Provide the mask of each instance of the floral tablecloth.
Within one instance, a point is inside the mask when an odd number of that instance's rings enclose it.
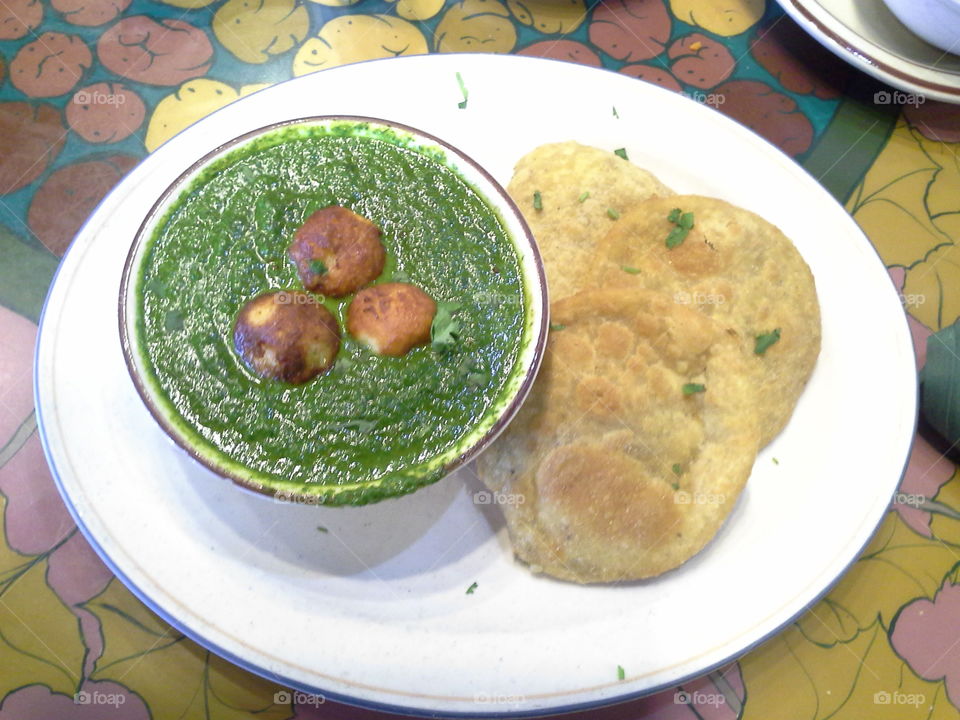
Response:
[[[268,84],[349,62],[397,55],[470,51],[546,56],[613,70],[687,95],[753,128],[803,165],[848,208],[878,250],[903,298],[922,367],[927,337],[960,317],[960,109],[885,88],[819,48],[774,3],[763,0],[461,0],[0,0],[0,523],[0,719],[375,718],[382,714],[294,693],[237,668],[184,637],[145,608],[104,566],[76,528],[52,481],[36,432],[31,367],[41,305],[60,258],[94,206],[140,159],[198,118]],[[960,485],[955,466],[921,427],[900,491],[869,547],[827,596],[781,633],[725,668],[656,696],[574,716],[601,720],[650,718],[933,719],[960,717]]]

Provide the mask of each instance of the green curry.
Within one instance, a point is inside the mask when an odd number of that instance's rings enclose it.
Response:
[[[412,491],[443,476],[444,468],[488,427],[521,379],[519,349],[531,341],[530,299],[522,278],[519,255],[497,211],[448,163],[439,148],[423,148],[393,130],[346,121],[331,125],[298,125],[277,129],[228,153],[204,169],[157,223],[138,270],[137,348],[147,367],[146,382],[161,400],[160,414],[188,440],[188,448],[237,479],[277,492],[305,493],[327,504],[360,504]],[[344,338],[333,370],[298,387],[252,375],[234,350],[232,328],[238,311],[249,299],[267,290],[302,289],[286,249],[295,231],[314,210],[330,205],[346,206],[380,226],[388,263],[378,282],[401,280],[415,283],[445,308],[456,307],[442,343],[419,347],[399,359],[376,355],[353,341],[343,327],[348,301],[317,297],[338,317]]]

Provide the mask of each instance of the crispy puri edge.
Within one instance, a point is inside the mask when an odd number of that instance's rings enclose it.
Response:
[[[534,411],[524,408],[498,442],[499,449],[491,448],[478,462],[478,474],[486,486],[495,492],[523,494],[525,503],[502,506],[514,554],[532,570],[560,579],[585,584],[641,580],[657,576],[682,565],[700,552],[716,535],[731,512],[751,473],[758,447],[758,425],[752,413],[753,402],[747,390],[738,392],[722,392],[708,403],[712,418],[727,418],[720,438],[701,451],[695,463],[697,484],[689,489],[690,494],[724,495],[724,502],[704,505],[706,512],[693,514],[688,505],[679,528],[684,538],[681,553],[648,552],[644,561],[637,564],[644,569],[626,577],[619,571],[586,565],[565,555],[537,524],[536,472],[553,446],[545,446],[539,437],[534,442],[533,456],[525,464],[521,456],[526,440],[523,433],[532,422]],[[573,324],[581,317],[599,314],[616,314],[626,299],[655,311],[670,300],[658,292],[639,288],[631,291],[609,289],[586,291],[553,303],[552,316],[558,323]],[[737,366],[745,361],[740,339],[718,327],[718,339],[708,359],[708,382],[720,361]],[[729,382],[747,385],[734,370]],[[730,456],[729,446],[747,448]],[[707,486],[718,478],[722,478],[722,484]],[[724,389],[721,383],[714,390]]]

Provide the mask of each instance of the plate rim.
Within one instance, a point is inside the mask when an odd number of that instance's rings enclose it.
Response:
[[[910,93],[915,93],[948,103],[960,104],[960,75],[934,69],[928,71],[944,78],[956,78],[956,83],[944,84],[922,78],[893,66],[875,56],[878,50],[895,56],[892,51],[858,34],[815,0],[776,0],[780,7],[811,36],[832,53],[854,67],[883,82]],[[847,30],[848,34],[839,33],[823,20],[823,14]],[[908,59],[899,58],[905,66],[927,67]],[[810,8],[815,4],[819,11]]]
[[[488,704],[483,711],[463,711],[400,705],[330,691],[307,685],[261,667],[223,648],[166,611],[152,599],[121,570],[94,537],[67,493],[59,470],[54,461],[47,420],[41,409],[41,347],[54,341],[46,329],[51,300],[68,257],[75,252],[76,245],[72,242],[56,270],[46,296],[39,321],[33,366],[34,402],[37,409],[38,433],[52,475],[73,519],[101,558],[118,578],[150,609],[186,636],[242,668],[275,682],[281,681],[290,687],[352,706],[390,713],[424,717],[448,716],[457,718],[512,717],[518,718],[539,717],[599,708],[636,700],[703,676],[741,657],[779,633],[829,593],[857,560],[876,534],[890,510],[889,503],[866,535],[863,543],[821,589],[798,610],[752,642],[724,656],[721,660],[698,668],[674,680],[635,691],[607,697],[544,708],[513,710]],[[743,139],[748,136],[777,154],[779,161],[804,175],[806,181],[849,218],[849,230],[856,233],[883,270],[887,270],[878,251],[845,210],[811,174],[768,142],[725,116],[719,116],[716,121],[739,126]],[[916,377],[912,393],[908,399],[914,410],[910,439],[891,496],[895,494],[904,476],[916,437],[919,382]],[[500,56],[477,53],[461,53],[456,55],[486,60],[545,64],[570,64],[566,61],[510,55]],[[81,236],[102,207],[123,185],[123,181],[101,201],[76,235]],[[905,312],[899,319],[900,331],[910,341],[912,354],[916,354]],[[405,62],[404,57],[362,61],[354,65],[385,62]],[[590,67],[591,72],[598,70],[618,75],[614,70]],[[675,95],[668,90],[651,86],[647,89]],[[407,56],[411,60],[424,60],[422,56]],[[157,154],[155,149],[144,161]],[[212,117],[225,108],[205,116]],[[298,77],[284,82],[297,82]]]

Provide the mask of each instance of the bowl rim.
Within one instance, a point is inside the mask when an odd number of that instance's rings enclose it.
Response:
[[[536,378],[545,353],[549,324],[549,295],[542,255],[536,240],[521,211],[502,185],[478,162],[452,144],[430,133],[405,124],[377,117],[346,114],[323,114],[282,120],[247,131],[218,145],[193,162],[168,185],[152,205],[135,233],[124,261],[118,297],[118,321],[121,347],[128,373],[140,398],[155,421],[179,449],[212,473],[247,491],[279,501],[301,504],[336,506],[350,506],[382,501],[408,494],[441,480],[488,448],[514,417],[524,402]],[[527,347],[520,346],[519,357],[529,354],[529,364],[508,403],[503,406],[490,428],[474,442],[440,468],[437,480],[417,486],[413,490],[359,503],[332,503],[322,501],[320,494],[276,488],[253,480],[220,465],[194,447],[162,412],[140,372],[136,360],[137,351],[130,324],[136,317],[128,309],[132,288],[140,263],[135,263],[138,254],[150,237],[158,219],[171,197],[184,191],[186,184],[211,162],[261,136],[297,125],[329,125],[337,122],[379,126],[412,136],[418,145],[434,144],[443,150],[448,163],[456,161],[452,169],[462,176],[461,165],[470,166],[493,190],[493,196],[473,187],[499,214],[511,216],[521,232],[515,234],[505,227],[517,251],[522,278],[536,280],[536,287],[527,287],[525,293],[531,300],[530,316],[534,325]],[[529,249],[529,257],[520,249]]]

